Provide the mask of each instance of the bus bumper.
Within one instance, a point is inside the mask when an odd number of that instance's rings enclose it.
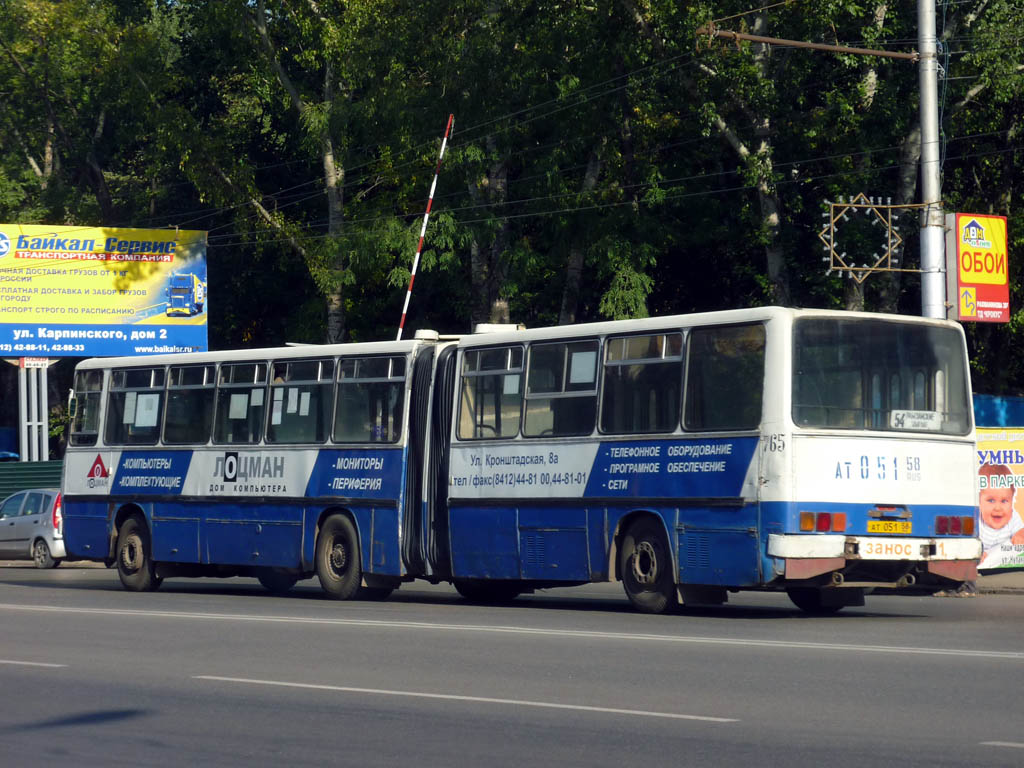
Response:
[[[840,570],[854,564],[866,564],[871,561],[925,563],[927,572],[944,578],[963,581],[977,578],[977,563],[982,553],[981,540],[974,538],[904,538],[871,536],[823,535],[790,535],[770,534],[768,538],[768,556],[784,560],[785,566],[784,576],[788,580],[808,579],[826,573]]]

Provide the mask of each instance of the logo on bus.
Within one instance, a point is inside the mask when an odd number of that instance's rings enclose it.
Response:
[[[223,464],[223,480],[226,482],[236,482],[238,470],[238,452],[227,452],[224,457]]]
[[[87,483],[90,488],[105,487],[109,485],[109,472],[102,459],[101,455],[98,453],[88,473]]]

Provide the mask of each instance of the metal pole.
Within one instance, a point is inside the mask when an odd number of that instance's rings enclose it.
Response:
[[[945,289],[943,213],[941,207],[941,179],[938,114],[937,77],[938,75],[935,0],[918,0],[918,33],[921,140],[921,188],[924,207],[921,218],[921,240],[920,247],[922,278],[922,317],[943,318],[947,317]]]
[[[27,372],[29,386],[28,388],[29,400],[28,405],[29,417],[28,422],[29,444],[29,460],[34,462],[39,460],[39,456],[38,452],[39,442],[38,399],[38,377],[37,370],[30,368]]]
[[[30,460],[28,455],[29,449],[29,436],[26,371],[23,363],[19,366],[18,375],[19,405],[19,461],[26,462]]]
[[[49,449],[48,445],[49,433],[49,428],[48,417],[49,413],[48,394],[48,374],[49,366],[39,369],[39,376],[40,390],[39,394],[40,408],[40,461],[45,461],[49,460]]]

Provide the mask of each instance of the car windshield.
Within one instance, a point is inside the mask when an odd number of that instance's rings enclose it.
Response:
[[[961,336],[955,328],[860,318],[802,318],[795,323],[793,361],[793,420],[798,426],[889,431],[915,431],[962,435],[970,432],[971,416],[965,352]]]

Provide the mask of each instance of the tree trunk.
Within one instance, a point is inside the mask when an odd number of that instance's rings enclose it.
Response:
[[[558,323],[564,325],[576,322],[580,291],[580,286],[585,256],[583,227],[577,227],[571,241]],[[600,146],[604,144],[603,138],[601,143],[591,151],[581,190],[582,195],[587,195],[592,192],[596,185],[602,165],[599,154]]]
[[[471,303],[471,326],[484,322],[494,322],[493,317],[508,315],[507,302],[502,311],[501,295],[508,269],[507,252],[510,225],[506,218],[500,218],[490,244],[482,245],[474,235],[470,245],[471,284],[474,298]],[[485,203],[501,205],[507,199],[507,164],[505,160],[497,157],[497,142],[492,134],[484,139],[489,154],[496,158],[483,179],[469,184],[469,194],[478,206]]]

